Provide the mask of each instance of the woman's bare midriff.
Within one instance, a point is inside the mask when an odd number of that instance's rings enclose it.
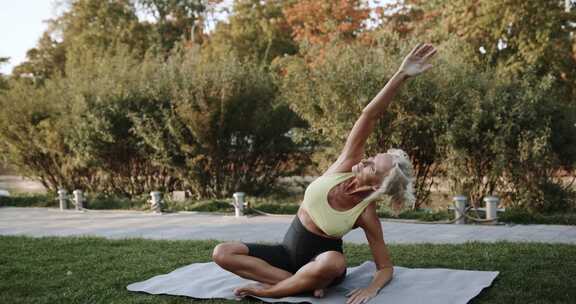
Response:
[[[326,235],[312,220],[308,213],[304,208],[300,207],[297,213],[297,215],[299,218],[304,227],[310,232],[323,237],[333,239],[339,239],[339,238],[331,236]]]

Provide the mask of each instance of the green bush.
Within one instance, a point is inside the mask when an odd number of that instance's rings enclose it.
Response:
[[[216,60],[210,60],[207,53],[193,49],[179,56],[175,56],[166,64],[167,76],[175,75],[177,81],[172,81],[171,94],[173,109],[165,112],[165,116],[161,119],[154,121],[140,117],[133,117],[136,124],[135,132],[145,139],[148,145],[182,176],[195,198],[228,197],[240,189],[255,196],[270,192],[270,186],[278,177],[299,174],[309,162],[309,155],[288,135],[292,129],[305,127],[304,122],[278,99],[279,92],[266,68],[253,61],[239,59],[233,52],[224,53]]]
[[[197,201],[189,200],[182,202],[177,202],[170,200],[166,201],[165,211],[169,212],[186,211],[209,212],[222,212],[229,213],[234,212],[234,207],[228,201],[222,200],[205,200]]]
[[[393,218],[404,219],[417,220],[427,222],[446,221],[452,219],[452,214],[446,210],[442,211],[434,211],[430,209],[409,210],[405,210],[400,213],[396,216],[390,210],[386,208],[380,208],[377,212],[379,217],[384,218]]]
[[[261,203],[251,204],[250,207],[266,213],[275,214],[296,214],[299,208],[299,204],[293,204],[281,203],[271,202],[269,203]],[[252,212],[255,213],[257,212]]]
[[[336,160],[353,125],[360,115],[362,110],[383,87],[399,66],[403,57],[413,45],[400,41],[397,37],[384,35],[371,47],[359,43],[347,44],[336,41],[331,45],[316,49],[308,49],[304,55],[285,57],[275,62],[273,67],[281,77],[277,78],[282,88],[282,96],[294,111],[306,120],[310,125],[310,130],[304,132],[299,136],[315,139],[321,143],[321,147],[314,156],[318,166],[318,173],[322,172]],[[436,113],[437,103],[443,102],[445,98],[444,90],[439,79],[447,76],[440,73],[430,73],[424,76],[411,80],[402,88],[368,140],[365,151],[367,155],[383,152],[392,147],[402,148],[409,154],[414,164],[416,176],[415,186],[417,194],[417,207],[425,204],[428,200],[431,186],[439,168],[435,163],[440,163],[442,147],[436,142],[442,130],[442,122]]]
[[[367,144],[366,155],[384,151],[390,147],[400,147],[410,155],[416,170],[417,208],[427,203],[435,177],[448,177],[452,193],[469,195],[473,204],[480,205],[482,197],[489,195],[499,195],[507,206],[513,205],[540,212],[551,212],[573,208],[576,195],[554,176],[558,169],[572,170],[576,162],[576,135],[573,124],[576,119],[576,105],[559,103],[559,81],[552,76],[536,78],[532,72],[518,78],[495,77],[497,70],[489,67],[478,68],[469,59],[474,51],[453,40],[439,45],[440,52],[432,70],[409,81],[400,91]],[[322,147],[315,155],[321,172],[335,160],[354,122],[363,108],[382,87],[395,70],[412,42],[399,40],[384,34],[373,47],[357,43],[347,44],[335,43],[318,50],[310,49],[302,55],[283,58],[275,63],[281,81],[283,97],[298,114],[308,121],[312,129],[305,136],[321,139]]]
[[[93,195],[89,193],[85,196],[87,201],[84,207],[87,209],[99,210],[114,209],[127,209],[144,210],[149,208],[147,201],[147,198],[141,196],[129,198],[116,195],[111,195],[101,194]]]
[[[233,52],[223,53],[218,60],[209,60],[205,51],[194,48],[177,50],[166,60],[163,56],[149,55],[143,60],[122,49],[92,57],[71,58],[67,65],[66,78],[49,79],[40,88],[24,81],[14,82],[11,89],[0,97],[0,105],[4,110],[0,115],[0,156],[4,162],[13,164],[21,174],[37,178],[53,193],[60,187],[126,197],[134,197],[155,190],[166,192],[185,189],[190,191],[196,199],[229,196],[238,189],[257,195],[271,191],[270,186],[278,176],[299,174],[309,161],[308,153],[290,137],[292,129],[305,127],[305,123],[277,98],[279,92],[266,68],[247,59],[241,61]]]
[[[498,214],[498,220],[505,223],[524,224],[545,224],[568,225],[576,225],[576,212],[568,212],[548,214],[542,214],[538,213],[530,212],[524,209],[516,208],[510,208],[503,212]]]
[[[64,137],[62,133],[69,129],[62,119],[67,116],[66,105],[63,101],[69,96],[68,92],[59,81],[47,81],[44,86],[38,87],[29,81],[25,80],[10,80],[10,88],[0,95],[0,138],[0,157],[4,163],[8,163],[21,175],[38,179],[48,190],[55,192],[59,184],[68,188],[72,185],[65,183],[75,178],[65,174],[71,163],[69,151],[66,146]]]
[[[0,196],[0,206],[21,207],[58,207],[59,203],[54,196],[48,194],[26,193],[16,193],[9,196]]]
[[[531,211],[546,212],[566,210],[574,208],[574,193],[555,177],[555,172],[560,168],[571,168],[576,160],[576,153],[567,155],[566,151],[576,151],[576,134],[569,125],[576,113],[576,107],[559,103],[555,97],[556,87],[554,78],[536,79],[528,74],[523,79],[492,79],[489,75],[495,71],[486,71],[476,76],[480,80],[467,89],[470,96],[465,103],[457,103],[459,111],[448,115],[446,132],[442,135],[447,151],[447,168],[454,192],[468,194],[473,204],[480,205],[483,196],[495,194],[503,198],[505,205],[524,208]],[[455,104],[446,104],[445,113],[454,112]],[[560,142],[557,137],[565,137]]]

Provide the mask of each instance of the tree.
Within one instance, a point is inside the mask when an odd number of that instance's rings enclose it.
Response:
[[[79,53],[92,52],[101,53],[122,45],[142,55],[150,46],[148,29],[139,22],[134,5],[128,0],[113,1],[109,0],[102,1],[96,0],[77,0],[72,2],[70,8],[52,22],[52,30],[60,36],[68,52],[75,52]]]
[[[241,59],[232,51],[214,60],[202,55],[203,49],[193,48],[178,56],[173,56],[163,71],[164,76],[171,89],[171,108],[163,110],[155,116],[135,114],[131,117],[135,123],[135,130],[154,151],[155,155],[179,174],[196,197],[226,197],[239,190],[257,195],[270,192],[277,178],[301,173],[303,168],[309,161],[309,154],[290,135],[290,131],[306,126],[279,98],[279,91],[272,81],[270,73],[252,58]],[[177,75],[174,79],[168,75]]]
[[[48,32],[45,32],[39,40],[36,47],[27,51],[26,56],[27,60],[15,67],[13,71],[14,77],[18,78],[23,77],[30,77],[39,83],[43,83],[45,80],[55,76],[63,76],[65,73],[65,64],[66,58],[64,45],[53,39]]]
[[[36,47],[27,52],[27,60],[14,68],[15,77],[25,76],[31,76],[36,82],[41,84],[46,79],[65,74],[66,63],[71,60],[81,60],[86,57],[100,56],[106,52],[115,50],[117,46],[125,46],[135,53],[142,57],[147,49],[152,45],[150,32],[150,28],[139,22],[134,6],[127,0],[114,1],[110,0],[75,0],[70,3],[70,7],[60,16],[50,21],[50,25],[48,29],[39,40]]]
[[[275,63],[274,69],[280,76],[282,96],[294,111],[309,123],[310,131],[305,135],[320,140],[320,145],[313,154],[318,166],[316,173],[322,172],[336,160],[354,123],[367,103],[381,90],[388,78],[393,74],[409,48],[394,35],[377,38],[378,45],[367,46],[358,41],[351,43],[332,43],[325,46],[319,45],[309,50],[308,57],[324,56],[312,66],[306,62],[307,58],[296,56],[283,58]],[[390,108],[380,120],[373,134],[368,140],[365,151],[367,155],[373,155],[394,147],[404,149],[410,156],[414,164],[416,177],[417,207],[427,203],[442,154],[442,147],[436,143],[442,131],[442,122],[436,112],[435,102],[442,102],[446,97],[441,86],[435,82],[443,76],[433,77],[426,75],[408,83],[409,87],[400,92]]]
[[[297,53],[298,49],[297,43],[292,38],[292,30],[287,21],[283,13],[283,9],[293,1],[271,0],[267,1],[251,0],[235,0],[233,10],[227,22],[219,22],[216,26],[215,30],[210,37],[209,47],[218,52],[232,47],[240,57],[253,57],[264,63],[268,63],[278,56],[291,55]]]
[[[365,28],[364,22],[368,19],[370,11],[362,0],[317,1],[311,0],[299,0],[285,9],[284,13],[289,24],[292,28],[294,39],[299,42],[306,41],[312,44],[324,44],[336,38],[342,41],[353,41]]]
[[[207,18],[206,14],[223,0],[135,0],[136,3],[155,18],[155,23],[151,24],[155,32],[154,36],[160,46],[166,51],[172,49],[177,41],[185,41],[192,44],[202,44],[204,37],[204,23]]]
[[[0,73],[0,92],[8,88],[8,84],[6,79],[4,75]],[[0,57],[0,66],[7,63],[8,62],[10,58],[8,57]]]
[[[576,45],[575,34],[576,10],[566,12],[564,1],[536,1],[512,0],[502,1],[480,0],[471,1],[467,0],[443,1],[405,0],[394,3],[395,10],[382,11],[384,20],[383,27],[429,39],[438,42],[446,40],[450,36],[456,35],[477,50],[471,60],[475,61],[479,69],[496,67],[496,72],[500,77],[508,76],[517,77],[528,71],[540,77],[550,74],[564,82],[563,90],[567,93],[566,100],[572,100],[576,93]]]

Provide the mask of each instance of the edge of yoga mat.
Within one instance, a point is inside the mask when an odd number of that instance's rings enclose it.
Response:
[[[167,294],[165,295],[184,296],[198,300],[217,299],[240,300],[243,298],[235,297],[230,290],[222,294],[204,297],[190,296],[190,292],[182,289],[182,285],[170,284],[169,279],[181,272],[186,273],[192,268],[200,271],[205,267],[212,271],[217,270],[219,277],[225,280],[234,280],[234,285],[239,286],[255,282],[250,280],[244,279],[219,268],[211,268],[216,265],[212,262],[205,263],[195,263],[178,268],[169,273],[155,276],[147,280],[130,284],[126,287],[128,291],[141,292],[157,295]],[[310,294],[304,293],[298,296],[293,296],[281,298],[270,298],[251,296],[249,298],[255,298],[267,302],[309,303],[322,304],[332,304],[342,302],[343,294],[358,285],[365,286],[371,281],[371,275],[365,275],[368,273],[373,273],[376,269],[375,264],[371,261],[366,261],[358,266],[348,268],[348,274],[346,280],[340,284],[327,289],[324,298],[315,298]],[[499,275],[498,271],[482,271],[455,269],[439,268],[410,268],[395,266],[395,272],[400,275],[415,271],[421,270],[428,271],[446,271],[448,274],[456,272],[470,272],[481,273],[484,278],[469,290],[459,295],[458,299],[454,299],[455,303],[466,303],[482,292],[482,290],[492,285],[495,278]],[[386,292],[386,288],[383,288],[373,300],[378,300],[377,298],[381,296],[387,296],[381,293]],[[402,281],[401,285],[407,282]]]

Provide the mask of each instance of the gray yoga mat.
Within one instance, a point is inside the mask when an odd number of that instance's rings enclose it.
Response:
[[[435,268],[428,269],[396,267],[393,280],[372,299],[367,303],[408,303],[412,304],[421,303],[432,304],[467,303],[484,289],[490,285],[500,272],[459,270]],[[186,296],[198,299],[210,299],[214,298],[233,299],[238,299],[233,293],[234,288],[255,282],[235,275],[223,269],[213,262],[207,263],[196,263],[179,268],[167,274],[155,276],[145,281],[134,283],[127,286],[129,291]],[[266,302],[288,302],[297,303],[301,302],[335,304],[345,303],[347,292],[356,288],[368,286],[376,269],[373,261],[366,261],[360,266],[348,268],[348,273],[345,280],[338,285],[327,289],[323,298],[315,298],[309,294],[280,298],[268,298],[256,297]]]

